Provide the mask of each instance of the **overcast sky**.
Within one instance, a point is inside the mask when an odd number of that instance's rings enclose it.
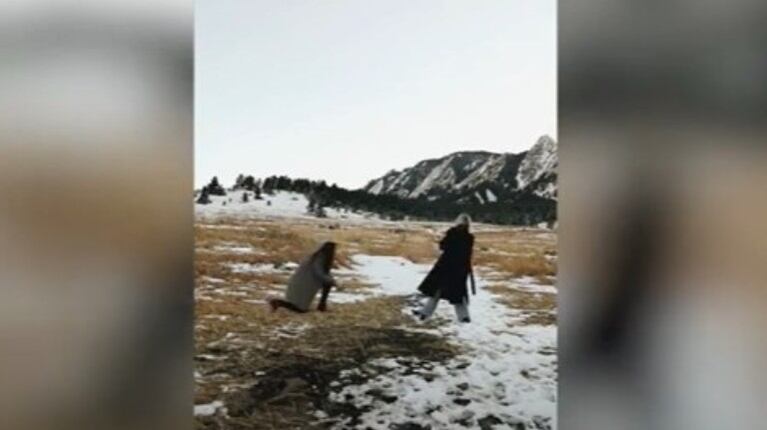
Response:
[[[527,149],[543,134],[556,135],[556,0],[320,0],[201,0],[196,3],[195,147],[196,187],[217,175],[228,186],[239,172],[260,177],[276,174],[322,179],[354,189],[394,168],[401,169],[421,160],[463,150],[517,152]]]

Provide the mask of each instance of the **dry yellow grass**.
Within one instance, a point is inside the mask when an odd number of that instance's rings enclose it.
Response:
[[[512,258],[507,258],[499,259],[493,262],[488,262],[487,265],[493,267],[497,270],[517,276],[529,276],[534,277],[544,282],[548,281],[547,277],[553,277],[555,274],[555,265],[541,256],[519,256]]]
[[[556,275],[556,265],[549,257],[556,255],[556,244],[554,236],[549,233],[542,233],[535,230],[517,230],[510,229],[485,233],[481,232],[476,234],[476,247],[474,259],[475,265],[491,268],[503,274],[513,277],[530,276],[547,283]]]
[[[493,284],[486,288],[498,296],[498,301],[505,305],[522,312],[524,319],[517,324],[544,325],[556,324],[556,316],[557,308],[556,295],[552,293],[547,293],[527,291],[523,291],[511,288],[506,284]]]
[[[216,222],[197,227],[195,233],[197,249],[205,249],[224,243],[247,245],[267,252],[263,255],[236,255],[221,253],[216,257],[210,256],[205,258],[251,263],[269,263],[280,264],[289,261],[298,261],[322,241],[333,240],[339,244],[337,259],[338,265],[348,267],[350,254],[367,253],[377,255],[398,255],[418,263],[431,263],[438,257],[437,243],[440,237],[429,225],[406,229],[361,226],[337,225],[331,222],[321,223],[306,222],[293,224],[248,220],[235,224],[235,220],[223,219]],[[490,266],[514,276],[554,276],[556,271],[555,265],[548,257],[556,254],[556,242],[552,233],[542,233],[536,230],[500,229],[488,232],[476,232],[474,260],[476,265]],[[199,269],[206,269],[204,262]]]
[[[196,328],[195,333],[197,378],[195,400],[197,404],[224,399],[230,416],[197,417],[196,428],[272,429],[295,428],[313,428],[316,419],[310,412],[315,409],[331,410],[339,405],[316,403],[327,399],[328,383],[337,378],[341,370],[361,366],[375,358],[413,356],[426,360],[442,360],[458,353],[445,339],[401,329],[413,323],[402,313],[403,299],[395,297],[373,298],[352,304],[334,303],[331,295],[328,313],[313,312],[297,315],[285,310],[271,313],[263,300],[281,293],[290,271],[277,269],[287,262],[298,262],[325,239],[339,243],[336,267],[350,267],[350,256],[358,253],[401,256],[417,263],[433,264],[439,254],[437,244],[444,226],[413,225],[406,229],[377,226],[338,225],[330,221],[304,221],[291,223],[266,220],[219,219],[200,222],[195,227],[196,252]],[[529,276],[545,279],[555,275],[555,265],[548,257],[556,254],[553,235],[543,235],[533,230],[498,229],[491,232],[476,232],[474,265],[493,269],[495,286],[489,287],[507,305],[524,311],[525,323],[552,324],[555,318],[555,296],[528,294],[501,287],[514,277]],[[312,383],[285,394],[256,392],[297,376]],[[339,280],[343,290],[369,289],[363,281],[345,275]],[[234,271],[232,264],[272,265],[276,270]],[[234,251],[232,247],[252,247],[252,252]]]

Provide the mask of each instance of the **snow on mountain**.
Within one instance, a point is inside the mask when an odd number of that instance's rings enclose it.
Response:
[[[486,202],[485,201],[482,196],[479,192],[474,192],[474,196],[477,200],[478,202],[482,203]]]
[[[498,161],[504,155],[480,151],[472,151],[470,152],[459,152],[437,159],[424,160],[409,168],[399,171],[392,170],[382,177],[369,182],[364,189],[368,192],[374,194],[387,194],[407,198],[427,197],[449,192],[462,183],[469,185],[482,181],[482,175],[476,172],[485,170],[485,176],[495,174],[504,166]],[[465,184],[462,188],[469,188]]]
[[[556,142],[549,136],[543,136],[537,142],[526,154],[519,167],[516,177],[519,188],[522,189],[532,185],[531,192],[542,197],[552,198],[556,198],[556,169],[558,165],[557,146]],[[539,181],[541,178],[550,180]]]
[[[485,191],[486,195],[485,193],[488,202],[497,202],[497,198],[495,194],[489,189],[486,189]]]
[[[371,193],[376,195],[381,194],[384,188],[384,180],[382,179],[378,179],[380,180],[375,181],[370,187],[368,191]]]
[[[458,189],[465,189],[474,188],[484,183],[500,177],[504,168],[510,162],[508,154],[493,154],[482,163],[463,180],[454,186]]]
[[[369,182],[363,190],[376,195],[385,194],[408,198],[424,197],[430,200],[449,198],[459,201],[472,201],[480,203],[491,203],[511,198],[515,195],[526,192],[545,198],[556,199],[557,191],[555,170],[558,163],[556,142],[550,136],[542,136],[530,150],[517,154],[506,153],[502,154],[480,151],[469,151],[453,153],[441,158],[422,161],[413,166],[400,171],[392,170],[385,175]]]
[[[451,165],[452,159],[448,157],[428,174],[424,180],[410,193],[410,197],[417,197],[427,193],[435,187],[441,187],[454,182],[456,175],[455,171]]]

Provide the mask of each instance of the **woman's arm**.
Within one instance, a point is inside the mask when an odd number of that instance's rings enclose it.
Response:
[[[445,233],[444,237],[440,240],[439,244],[440,250],[445,250],[448,246],[452,239],[452,235],[453,229],[451,228]]]
[[[312,269],[315,276],[321,280],[323,285],[335,285],[335,281],[333,277],[329,273],[325,272],[324,268],[320,260],[315,260],[312,264]]]
[[[313,263],[313,271],[315,276],[321,280],[322,284],[322,291],[319,303],[317,309],[324,312],[327,308],[327,300],[332,286],[336,285],[336,281],[330,274],[325,272],[323,265],[322,266],[321,261],[318,260]]]
[[[474,240],[473,236],[470,236],[468,256],[468,269],[470,277],[471,287],[473,295],[476,295],[476,286],[474,274],[473,269],[473,248]]]
[[[470,267],[470,271],[469,271],[471,286],[472,291],[472,295],[476,295],[476,286],[475,279],[473,271],[473,268]]]

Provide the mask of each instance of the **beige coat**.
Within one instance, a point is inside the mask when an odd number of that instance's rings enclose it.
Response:
[[[331,275],[324,272],[324,263],[322,253],[315,252],[304,259],[290,278],[285,295],[285,300],[291,303],[301,309],[307,311],[310,307],[317,293],[325,286],[335,282]]]

